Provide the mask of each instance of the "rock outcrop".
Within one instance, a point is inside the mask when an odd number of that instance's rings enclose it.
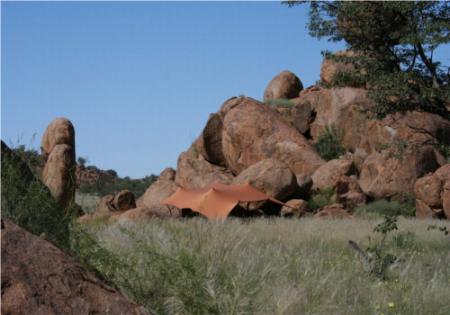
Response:
[[[301,217],[305,215],[307,208],[307,203],[305,200],[299,199],[292,199],[288,201],[287,201],[285,207],[284,205],[281,209],[280,215],[284,217],[288,217],[292,216],[297,217]]]
[[[356,169],[354,165],[352,160],[344,157],[341,159],[337,159],[331,160],[327,162],[317,169],[312,176],[313,185],[312,190],[322,190],[328,188],[335,188],[339,180],[342,176],[356,174]]]
[[[264,192],[271,197],[279,200],[284,201],[296,194],[298,190],[297,178],[286,163],[273,159],[266,159],[254,164],[242,172],[233,180],[232,184],[240,184],[249,183],[254,187]],[[250,203],[249,209],[252,210],[259,208],[264,202],[259,202],[257,203]]]
[[[119,211],[125,211],[131,209],[136,208],[136,203],[134,194],[128,190],[123,190],[115,194],[114,198],[112,202],[113,208]]]
[[[65,144],[71,147],[75,150],[75,131],[73,125],[69,119],[63,118],[56,118],[49,124],[43,135],[41,143],[41,148],[42,154],[45,160],[46,160],[56,145],[61,144]]]
[[[415,183],[414,190],[416,201],[416,217],[421,218],[439,218],[443,217],[450,218],[449,190],[450,188],[450,164],[446,164],[438,169],[434,172],[420,178]]]
[[[266,88],[264,94],[264,101],[275,99],[292,99],[298,97],[299,93],[304,88],[299,78],[293,73],[289,71],[283,71],[272,79]]]
[[[1,232],[1,247],[2,265],[1,276],[2,280],[1,307],[2,314],[18,315],[23,314],[74,314],[142,315],[150,313],[128,299],[112,288],[103,283],[93,275],[87,272],[72,258],[50,243],[22,229],[10,221],[5,219]]]
[[[235,174],[239,173],[250,166],[264,159],[271,158],[285,162],[295,174],[305,174],[310,175],[320,166],[325,163],[308,141],[294,128],[285,122],[278,112],[272,109],[268,106],[250,98],[245,97],[241,97],[227,102],[223,105],[222,110],[226,112],[223,123],[222,142],[222,146],[227,168]]]
[[[62,118],[57,118],[50,123],[45,132],[42,139],[41,146],[42,154],[46,162],[42,174],[42,179],[44,183],[49,189],[52,195],[61,207],[65,209],[69,207],[74,201],[76,184],[75,167],[75,133],[73,125],[68,119]]]
[[[167,168],[161,172],[157,181],[152,184],[145,192],[143,196],[138,199],[137,204],[138,207],[147,209],[140,212],[150,213],[150,212],[157,216],[168,216],[177,217],[181,215],[181,211],[174,206],[161,204],[162,201],[172,195],[179,187],[179,185],[175,183],[176,172],[173,168]],[[134,212],[139,212],[139,209]]]
[[[218,166],[210,163],[201,155],[197,153],[190,151],[182,153],[178,158],[177,169],[175,179],[175,183],[180,186],[191,189],[203,188],[217,182],[225,184],[229,184],[234,178],[232,173],[224,167]]]
[[[439,167],[439,162],[435,153],[435,149],[431,146],[423,146],[414,148],[406,148],[400,151],[396,148],[392,148],[382,151],[381,153],[375,152],[369,155],[364,161],[360,175],[359,183],[362,190],[365,194],[373,198],[385,198],[387,199],[404,194],[412,194],[414,190],[414,184],[417,178],[435,170]]]
[[[63,144],[56,144],[49,155],[42,173],[42,179],[44,183],[49,189],[52,195],[62,208],[67,208],[74,200],[75,189],[76,185],[74,172],[75,162],[73,150],[69,145]]]

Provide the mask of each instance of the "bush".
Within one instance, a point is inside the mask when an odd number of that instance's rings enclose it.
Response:
[[[275,107],[279,106],[286,107],[290,107],[295,105],[295,103],[293,100],[287,99],[270,99],[266,101],[265,100],[265,104]]]
[[[345,149],[342,146],[340,142],[340,138],[337,133],[333,126],[328,126],[323,133],[319,136],[317,141],[315,144],[315,148],[320,156],[327,161],[338,158],[345,153]]]
[[[311,210],[316,210],[322,208],[327,205],[335,203],[336,201],[334,197],[336,191],[332,188],[327,188],[329,189],[324,189],[316,192],[311,196],[307,203],[308,209]]]
[[[72,219],[74,212],[78,210],[75,204],[66,211],[62,210],[51,195],[47,187],[38,179],[33,174],[24,161],[13,152],[2,142],[1,179],[1,201],[2,217],[10,219],[18,225],[36,235],[44,235],[47,239],[63,249],[69,248],[69,225]]]
[[[414,201],[409,197],[406,196],[399,198],[399,201],[389,201],[382,199],[374,201],[365,205],[358,206],[355,210],[355,214],[364,215],[375,215],[379,216],[390,215],[400,215],[410,217],[415,215],[415,206]]]

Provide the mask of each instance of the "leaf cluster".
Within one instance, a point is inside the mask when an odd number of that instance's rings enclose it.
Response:
[[[410,110],[421,110],[435,113],[448,117],[447,105],[450,99],[450,68],[434,58],[433,53],[441,45],[450,42],[450,3],[445,1],[413,1],[409,2],[389,1],[356,2],[352,1],[318,1],[309,3],[310,7],[308,28],[310,35],[319,39],[326,38],[331,41],[345,41],[349,49],[356,53],[351,57],[335,57],[342,62],[350,62],[356,67],[352,73],[338,74],[335,78],[335,86],[362,86],[369,89],[369,97],[373,99],[375,104],[373,111],[376,117],[380,118],[392,113]],[[304,2],[288,1],[288,5],[292,6]]]

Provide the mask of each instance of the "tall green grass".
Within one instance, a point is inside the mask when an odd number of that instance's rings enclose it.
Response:
[[[81,244],[74,246],[86,263],[94,266],[125,293],[157,314],[436,314],[450,314],[450,238],[436,231],[427,231],[427,226],[433,221],[420,221],[409,219],[401,219],[398,224],[400,230],[386,241],[387,250],[392,251],[399,259],[389,270],[385,282],[368,274],[348,245],[348,240],[357,241],[363,248],[378,237],[371,231],[379,222],[375,220],[319,220],[315,219],[287,220],[279,219],[229,220],[222,222],[209,222],[201,219],[181,220],[155,220],[145,223],[117,222],[112,224],[100,223],[85,226],[81,229],[95,241],[88,246]]]
[[[42,235],[61,248],[65,249],[69,249],[69,225],[78,209],[75,204],[68,209],[64,210],[60,208],[48,189],[38,178],[36,178],[26,163],[17,155],[13,152],[2,142],[1,145],[1,204],[2,218],[8,218],[20,226],[36,235]]]

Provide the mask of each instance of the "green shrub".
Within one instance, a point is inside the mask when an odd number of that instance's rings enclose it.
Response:
[[[355,210],[355,214],[366,216],[377,215],[377,216],[392,215],[400,215],[408,217],[415,215],[415,208],[414,201],[408,197],[404,197],[397,201],[388,201],[384,199],[376,200],[372,202],[365,205],[358,206]]]
[[[281,106],[284,107],[290,107],[295,105],[295,103],[293,100],[287,99],[270,99],[264,102],[266,104],[273,107]]]
[[[444,157],[449,164],[450,162],[450,144],[438,144],[437,143],[436,148]]]
[[[1,179],[1,201],[2,217],[10,219],[18,225],[36,235],[44,235],[50,241],[54,243],[61,248],[67,249],[69,245],[69,225],[73,217],[74,212],[78,210],[75,204],[65,211],[60,208],[50,193],[47,187],[38,179],[33,174],[24,161],[13,152],[2,142]]]
[[[345,149],[341,146],[340,139],[336,130],[333,126],[327,126],[324,132],[318,137],[317,141],[314,146],[318,153],[323,159],[327,161],[338,158],[345,153]]]
[[[336,191],[332,188],[327,188],[329,189],[324,189],[313,193],[310,198],[307,202],[307,205],[309,210],[316,210],[322,208],[327,205],[335,203],[336,201],[334,197]]]

